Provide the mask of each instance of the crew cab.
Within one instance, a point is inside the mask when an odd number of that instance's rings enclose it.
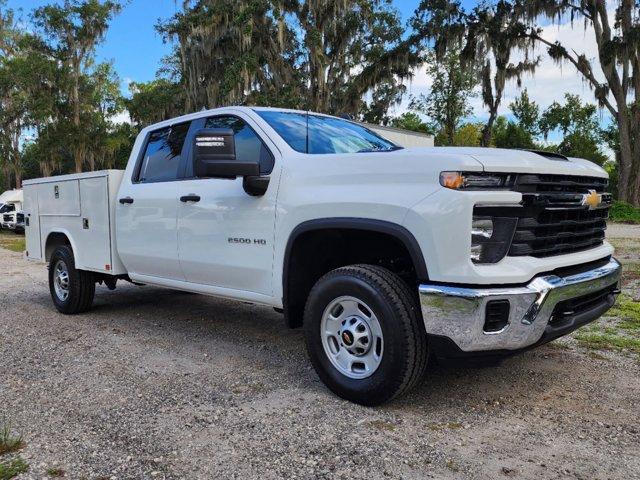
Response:
[[[84,312],[92,305],[96,282],[114,288],[119,280],[263,304],[283,312],[288,327],[304,327],[308,355],[320,378],[336,394],[361,404],[376,405],[397,396],[419,382],[430,359],[482,360],[500,358],[543,344],[596,319],[614,304],[622,270],[604,236],[610,200],[606,171],[589,161],[540,152],[470,148],[401,148],[355,122],[320,114],[258,107],[229,107],[195,113],[143,128],[136,140],[126,168],[24,181],[27,258],[48,263],[51,298],[58,311],[69,314]]]

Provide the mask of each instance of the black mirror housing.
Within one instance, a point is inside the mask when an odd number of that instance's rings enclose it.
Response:
[[[228,178],[234,178],[238,176],[252,176],[259,175],[260,171],[258,162],[237,161],[235,153],[234,131],[230,129],[199,129],[194,136],[193,156],[195,176],[201,178],[217,177]]]

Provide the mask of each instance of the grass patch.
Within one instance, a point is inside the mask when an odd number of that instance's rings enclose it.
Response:
[[[21,436],[16,436],[12,435],[11,430],[11,425],[7,422],[2,422],[2,426],[0,428],[0,455],[1,455],[17,451],[23,448],[25,444]]]
[[[390,422],[389,422],[382,420],[373,420],[368,422],[369,426],[378,430],[385,431],[393,431],[396,429],[396,425]]]
[[[12,232],[0,231],[0,247],[16,252],[23,252],[26,248],[26,243],[24,235],[19,235]]]
[[[458,472],[460,471],[460,467],[457,464],[453,459],[449,459],[446,463],[447,468],[454,472]]]
[[[429,425],[429,429],[433,431],[440,431],[448,429],[453,430],[455,430],[463,428],[463,424],[456,422],[446,422],[448,423],[433,424]]]
[[[619,201],[615,201],[611,207],[609,213],[609,217],[611,221],[622,223],[640,224],[640,208],[636,208],[629,204],[624,202]]]
[[[629,295],[621,294],[618,299],[615,306],[609,311],[608,315],[619,317],[621,320],[617,326],[621,329],[626,331],[629,333],[640,333],[640,302],[634,301]]]
[[[621,253],[631,255],[640,252],[640,240],[632,238],[610,238],[606,240],[613,245],[616,250],[616,257]],[[631,257],[629,258],[624,258],[621,260],[625,263],[633,263],[637,258]]]
[[[610,350],[640,355],[640,302],[635,301],[630,295],[624,293],[619,296],[615,305],[606,313],[604,318],[595,323],[576,332],[575,338],[580,346],[594,350]]]
[[[20,474],[28,471],[29,467],[28,465],[22,458],[18,457],[10,461],[0,463],[0,480],[8,480],[13,478]]]
[[[609,359],[603,355],[599,354],[601,353],[594,352],[590,352],[588,353],[589,357],[590,357],[597,360],[605,361],[609,361]]]
[[[59,478],[60,477],[64,477],[66,472],[62,469],[60,468],[48,468],[46,472],[48,476],[53,477]]]
[[[584,332],[578,332],[576,338],[579,344],[584,347],[599,350],[609,350],[633,352],[633,353],[640,354],[640,339],[639,339],[617,334],[595,332],[591,331]]]

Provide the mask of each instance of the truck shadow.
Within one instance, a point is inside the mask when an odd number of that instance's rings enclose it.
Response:
[[[170,362],[179,357],[192,356],[207,369],[226,368],[228,362],[236,370],[238,378],[249,378],[259,372],[259,382],[264,385],[263,394],[280,389],[297,389],[329,401],[339,401],[321,383],[310,365],[305,349],[302,329],[290,330],[284,323],[282,315],[268,307],[150,287],[125,286],[112,293],[103,287],[98,289],[94,307],[89,313],[72,318],[79,322],[97,322],[98,328],[109,329],[131,339],[140,345],[153,345],[156,351],[161,348],[166,362]],[[564,352],[553,347],[544,347],[538,350],[507,359],[498,366],[472,367],[431,364],[423,382],[413,392],[380,408],[422,411],[426,408],[440,409],[445,405],[463,409],[480,404],[490,405],[519,397],[518,402],[536,399],[555,382],[561,382],[566,373],[556,365]]]

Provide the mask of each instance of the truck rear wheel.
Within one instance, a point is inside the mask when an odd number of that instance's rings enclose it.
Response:
[[[95,292],[95,279],[91,272],[76,269],[73,253],[72,249],[68,246],[60,246],[56,248],[51,256],[49,266],[49,284],[51,296],[54,304],[61,313],[68,314],[72,314],[84,312],[90,308],[92,304]]]
[[[323,276],[312,289],[307,300],[304,317],[305,339],[311,362],[322,381],[335,393],[341,397],[360,404],[371,406],[378,405],[389,400],[413,387],[423,376],[428,356],[426,334],[416,300],[406,283],[391,271],[380,267],[368,265],[354,265],[336,269]]]

